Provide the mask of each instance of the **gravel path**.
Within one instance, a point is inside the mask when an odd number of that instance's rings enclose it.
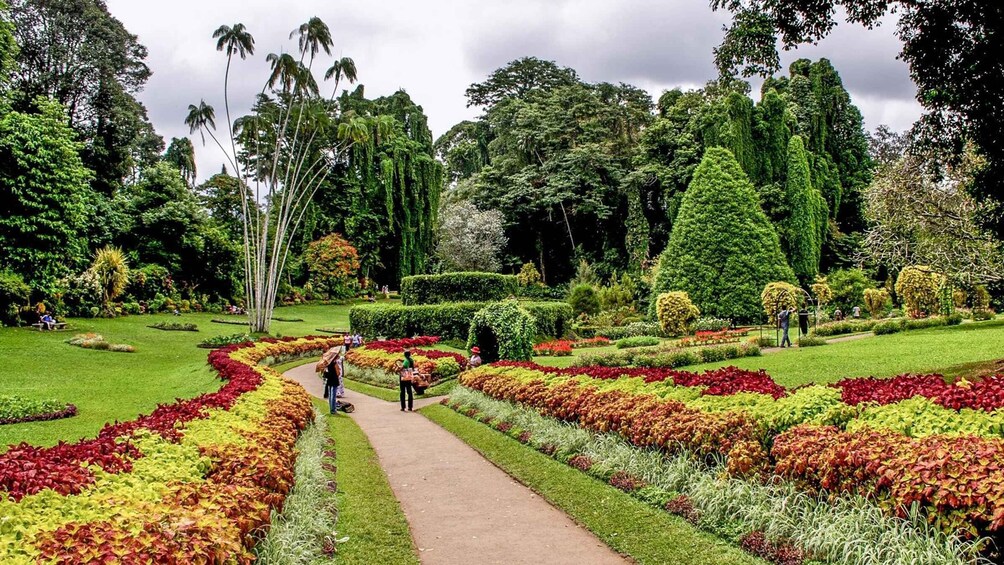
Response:
[[[346,399],[357,408],[351,416],[366,434],[374,448],[408,520],[422,563],[433,565],[464,565],[472,563],[537,564],[622,564],[628,562],[545,500],[514,480],[456,437],[419,414],[401,412],[398,405],[347,390]],[[286,376],[300,383],[312,394],[319,397],[324,391],[311,363],[285,372]],[[424,399],[415,403],[416,409],[439,400]]]

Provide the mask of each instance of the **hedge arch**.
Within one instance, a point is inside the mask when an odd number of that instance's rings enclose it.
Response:
[[[536,319],[514,300],[509,300],[490,305],[479,311],[473,318],[470,326],[467,345],[468,349],[478,345],[481,351],[481,357],[485,363],[491,363],[502,359],[506,360],[527,361],[531,359],[536,325]]]

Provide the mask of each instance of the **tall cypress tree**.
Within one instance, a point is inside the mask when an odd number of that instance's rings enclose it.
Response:
[[[780,230],[793,270],[803,284],[810,282],[818,275],[821,251],[828,215],[826,203],[819,191],[812,186],[808,156],[802,138],[796,135],[789,141],[786,192],[790,216]]]
[[[752,184],[731,152],[721,147],[713,147],[707,150],[684,197],[668,246],[662,255],[653,288],[652,306],[660,293],[685,290],[705,315],[729,318],[739,322],[759,321],[761,315],[760,294],[766,284],[773,281],[794,281],[795,277],[782,252],[777,234],[762,210]]]

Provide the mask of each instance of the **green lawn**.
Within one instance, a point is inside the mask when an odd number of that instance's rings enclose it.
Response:
[[[732,365],[747,369],[766,369],[776,382],[788,388],[808,383],[831,383],[846,377],[889,377],[904,373],[944,372],[955,375],[957,366],[981,366],[986,362],[1004,358],[1004,320],[958,325],[957,326],[911,331],[890,335],[865,337],[855,340],[802,349],[788,349],[763,356],[689,367],[686,370],[700,370]]]
[[[64,332],[42,332],[20,328],[0,329],[0,357],[4,362],[0,384],[0,393],[43,399],[51,398],[75,404],[79,410],[76,417],[55,421],[0,426],[0,452],[8,445],[24,441],[38,445],[51,445],[61,440],[70,441],[94,436],[106,422],[129,420],[153,410],[157,404],[195,396],[218,388],[220,384],[206,364],[208,350],[196,348],[196,344],[209,336],[245,332],[243,327],[211,323],[214,314],[189,314],[178,317],[167,315],[132,316],[115,319],[70,319],[71,330]],[[273,322],[272,333],[278,335],[315,335],[318,327],[348,324],[348,306],[297,306],[277,309],[275,316],[287,318],[303,318],[304,322]],[[137,353],[119,353],[81,349],[64,343],[66,339],[83,332],[100,332],[109,342],[135,345]],[[182,322],[198,324],[199,332],[168,332],[145,327],[156,322]]]
[[[440,405],[433,405],[420,410],[423,414],[467,443],[515,479],[531,488],[595,534],[616,551],[629,556],[639,563],[685,563],[691,565],[765,564],[721,539],[698,530],[682,519],[652,507],[624,493],[577,470],[544,455],[488,427]]]
[[[406,565],[420,563],[412,540],[409,525],[367,438],[355,422],[343,414],[327,417],[331,436],[335,440],[337,498],[338,502],[337,539],[348,538],[345,542],[338,544],[335,562],[346,564],[368,564],[377,563]],[[323,408],[323,402],[315,399],[315,404]]]

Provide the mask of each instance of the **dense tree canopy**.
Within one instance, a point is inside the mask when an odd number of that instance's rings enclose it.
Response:
[[[1004,139],[1000,134],[1000,126],[1004,121],[1004,64],[1000,55],[1000,37],[1004,22],[1004,3],[979,0],[799,0],[792,2],[778,2],[774,0],[711,0],[712,7],[732,11],[734,18],[723,43],[716,51],[716,62],[724,75],[770,75],[780,68],[778,46],[787,49],[804,43],[813,43],[829,35],[841,14],[850,22],[872,27],[893,11],[898,15],[897,35],[904,42],[900,57],[909,65],[911,77],[917,85],[917,99],[928,111],[915,128],[923,145],[948,149],[961,158],[966,139],[975,142],[987,159],[987,165],[973,186],[974,193],[1000,202],[1004,201]],[[1003,220],[997,220],[998,229],[1004,228]]]

